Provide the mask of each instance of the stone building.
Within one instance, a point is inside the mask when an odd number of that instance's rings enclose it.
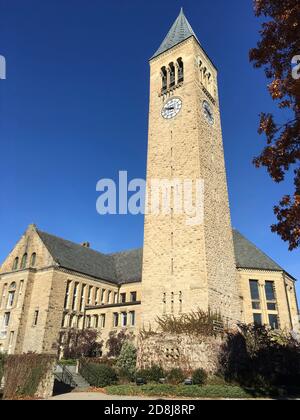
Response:
[[[231,227],[222,137],[216,68],[205,52],[182,11],[163,42],[150,61],[150,99],[147,180],[149,185],[152,179],[184,181],[188,179],[196,183],[200,179],[204,181],[203,223],[188,225],[185,219],[186,215],[177,213],[173,207],[167,213],[147,214],[145,218],[145,236],[143,249],[108,255],[92,250],[88,243],[79,245],[41,231],[31,224],[0,268],[0,351],[15,353],[31,352],[46,353],[56,352],[59,336],[69,328],[98,328],[104,341],[110,332],[125,329],[137,334],[140,328],[155,328],[156,317],[166,314],[178,315],[199,309],[219,311],[231,323],[244,322],[270,325],[271,327],[299,331],[299,318],[294,278],[281,267]]]

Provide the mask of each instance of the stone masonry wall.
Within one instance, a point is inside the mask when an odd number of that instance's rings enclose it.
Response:
[[[141,369],[156,365],[160,365],[167,371],[173,368],[180,368],[188,373],[200,368],[204,369],[208,374],[216,374],[219,366],[218,359],[223,340],[221,337],[191,337],[187,335],[156,334],[144,339],[139,339],[137,367]]]

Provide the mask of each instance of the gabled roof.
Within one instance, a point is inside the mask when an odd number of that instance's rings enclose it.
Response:
[[[113,258],[108,255],[103,254],[88,248],[38,230],[37,232],[46,247],[57,264],[62,267],[68,269],[84,274],[100,279],[110,281],[116,283],[117,281],[116,270]]]
[[[161,54],[192,36],[194,36],[196,40],[200,43],[196,35],[186,17],[182,8],[180,13],[167,35],[163,42],[151,59],[156,57]]]
[[[96,279],[110,282],[116,284],[122,284],[140,282],[142,278],[143,249],[139,249],[107,255],[41,231],[37,229],[38,234],[55,261],[59,266],[67,269],[93,277]],[[236,264],[237,268],[278,271],[286,271],[259,249],[236,230],[233,230],[233,236]]]
[[[285,270],[281,267],[246,238],[239,232],[237,230],[233,230],[233,234],[235,253],[236,262],[237,268],[242,268],[257,269],[279,271],[283,271]]]

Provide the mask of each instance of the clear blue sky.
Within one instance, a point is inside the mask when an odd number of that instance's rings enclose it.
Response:
[[[149,77],[148,59],[156,50],[183,6],[186,14],[203,45],[218,67],[225,149],[233,225],[265,251],[292,274],[300,279],[299,250],[290,253],[280,238],[270,232],[270,224],[274,221],[273,206],[283,194],[292,190],[290,180],[281,185],[274,185],[264,170],[256,170],[251,162],[265,142],[257,135],[258,115],[260,111],[272,111],[275,107],[267,93],[264,73],[253,69],[248,60],[248,52],[258,39],[259,21],[253,16],[252,1],[228,0],[209,2],[189,0],[153,0],[149,2],[137,0],[114,0],[107,2],[96,0],[0,0],[0,53],[7,58],[7,81],[0,80],[0,134],[1,150],[0,261],[5,258],[29,223],[34,222],[42,229],[77,242],[90,241],[93,247],[104,252],[108,252],[143,246],[143,218],[130,216],[99,217],[95,209],[97,194],[94,186],[100,178],[116,178],[119,170],[128,170],[130,178],[145,176],[146,160]]]

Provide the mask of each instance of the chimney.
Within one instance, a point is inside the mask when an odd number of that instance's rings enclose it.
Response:
[[[83,242],[81,245],[86,248],[90,248],[90,243],[88,242]]]

